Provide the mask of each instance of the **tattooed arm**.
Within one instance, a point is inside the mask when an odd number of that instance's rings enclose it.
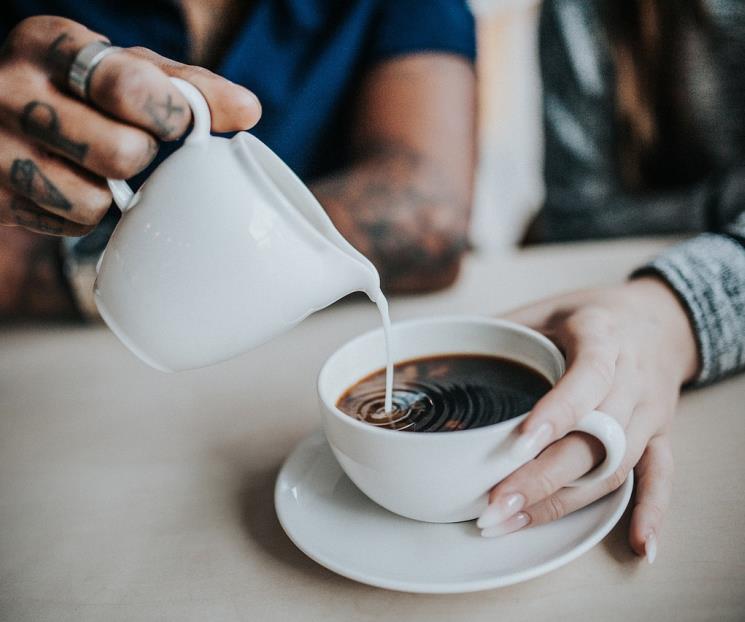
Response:
[[[414,292],[438,289],[450,285],[457,277],[461,256],[466,248],[474,163],[475,77],[470,64],[456,56],[429,53],[401,57],[386,62],[373,69],[366,79],[360,94],[353,139],[356,157],[349,168],[312,186],[313,191],[343,235],[377,266],[385,292]]]

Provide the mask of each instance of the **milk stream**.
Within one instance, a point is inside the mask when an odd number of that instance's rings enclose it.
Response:
[[[391,336],[391,327],[389,311],[387,300],[383,294],[379,289],[373,296],[369,296],[376,305],[380,314],[383,326],[386,354],[386,383],[384,409],[386,414],[390,414],[392,410],[393,376],[393,362]]]

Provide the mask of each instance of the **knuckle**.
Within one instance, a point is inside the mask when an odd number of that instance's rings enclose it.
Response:
[[[574,319],[586,329],[603,336],[610,336],[616,333],[616,322],[612,313],[606,308],[596,305],[588,305],[577,312]]]
[[[617,471],[627,474],[637,466],[643,455],[644,449],[643,447],[639,449],[629,449],[629,453],[624,457]]]
[[[115,69],[105,74],[100,87],[101,96],[106,100],[109,106],[115,110],[120,111],[127,107],[141,107],[146,104],[152,85],[151,77],[146,69],[148,65],[142,61],[136,61],[128,64],[118,63]]]
[[[91,226],[97,224],[107,212],[111,202],[111,194],[101,188],[90,186],[85,192],[79,203],[79,216],[80,224]]]
[[[656,402],[654,397],[650,397],[645,395],[637,403],[634,408],[634,414],[640,416],[647,417],[656,410]]]
[[[549,497],[557,490],[553,477],[549,473],[542,471],[535,476],[534,483],[542,499]]]
[[[564,504],[557,495],[551,495],[546,502],[546,508],[548,516],[551,521],[555,521],[560,519],[566,514],[566,510]]]
[[[134,53],[135,55],[146,56],[152,54],[151,50],[143,46],[132,46],[127,48],[127,51]]]
[[[14,55],[24,48],[34,35],[40,25],[39,21],[44,19],[38,16],[33,16],[22,20],[8,33],[5,43],[3,47],[4,52],[10,55]]]
[[[117,116],[130,116],[133,111],[145,108],[157,85],[156,68],[148,62],[142,59],[133,57],[125,58],[123,54],[119,59],[116,55],[111,58],[110,64],[93,74],[91,85],[92,98],[101,106],[109,112]]]
[[[160,68],[169,67],[177,68],[182,66],[181,63],[172,59],[165,57],[151,49],[143,46],[132,46],[126,48],[126,51],[134,56],[136,56],[149,62]]]
[[[142,170],[144,162],[151,150],[151,141],[144,133],[140,133],[135,130],[122,130],[114,133],[108,143],[108,149],[105,157],[108,175],[118,179],[127,179]]]
[[[590,306],[578,310],[568,321],[568,327],[575,334],[584,336],[586,341],[595,345],[597,350],[606,354],[613,353],[614,360],[620,349],[620,333],[617,321],[610,311],[602,307]]]
[[[50,41],[56,36],[63,32],[70,22],[64,18],[54,16],[35,15],[26,18],[17,23],[15,27],[9,32],[3,45],[2,51],[4,56],[12,56],[21,55],[35,45],[40,44],[48,39]]]
[[[103,213],[100,212],[96,209],[87,206],[86,206],[78,211],[78,218],[79,224],[87,226],[94,226],[98,224],[103,217]]]
[[[182,74],[186,77],[192,77],[200,78],[198,77],[212,78],[216,77],[216,74],[209,70],[203,67],[194,65],[185,65],[181,68]]]
[[[590,359],[589,358],[588,364],[603,386],[612,386],[615,375],[615,362],[608,356],[604,353],[598,353]]]
[[[555,420],[554,426],[557,431],[561,431],[566,430],[573,425],[580,415],[572,402],[567,397],[562,397],[555,400],[552,405],[552,409],[555,413],[554,422]]]

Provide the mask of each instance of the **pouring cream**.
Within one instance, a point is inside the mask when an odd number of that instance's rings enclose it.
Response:
[[[316,199],[284,162],[259,140],[247,132],[240,132],[230,139],[212,135],[209,108],[201,93],[190,83],[172,78],[193,109],[194,126],[184,145],[163,162],[135,195],[124,180],[108,180],[116,203],[123,214],[100,261],[94,291],[99,312],[112,331],[140,359],[161,371],[178,371],[207,366],[239,355],[285,332],[310,315],[354,291],[364,291],[379,309],[386,337],[387,384],[384,410],[391,412],[393,370],[388,309],[376,268],[340,234]]]

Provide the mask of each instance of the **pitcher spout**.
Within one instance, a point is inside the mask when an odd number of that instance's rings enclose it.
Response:
[[[341,249],[336,249],[336,252],[328,254],[328,261],[323,273],[329,276],[329,284],[334,290],[333,298],[324,307],[354,292],[363,292],[375,303],[381,295],[379,275],[373,266],[366,261],[362,262],[354,255],[358,253],[355,249],[353,254]]]
[[[247,168],[258,173],[267,185],[275,199],[274,205],[281,210],[288,223],[303,229],[303,238],[318,245],[324,250],[329,262],[324,273],[334,276],[334,288],[338,296],[324,306],[355,291],[364,291],[375,303],[381,295],[379,274],[371,262],[348,242],[338,231],[321,205],[299,178],[282,162],[280,158],[258,139],[246,132],[241,132],[232,139],[238,156]]]

